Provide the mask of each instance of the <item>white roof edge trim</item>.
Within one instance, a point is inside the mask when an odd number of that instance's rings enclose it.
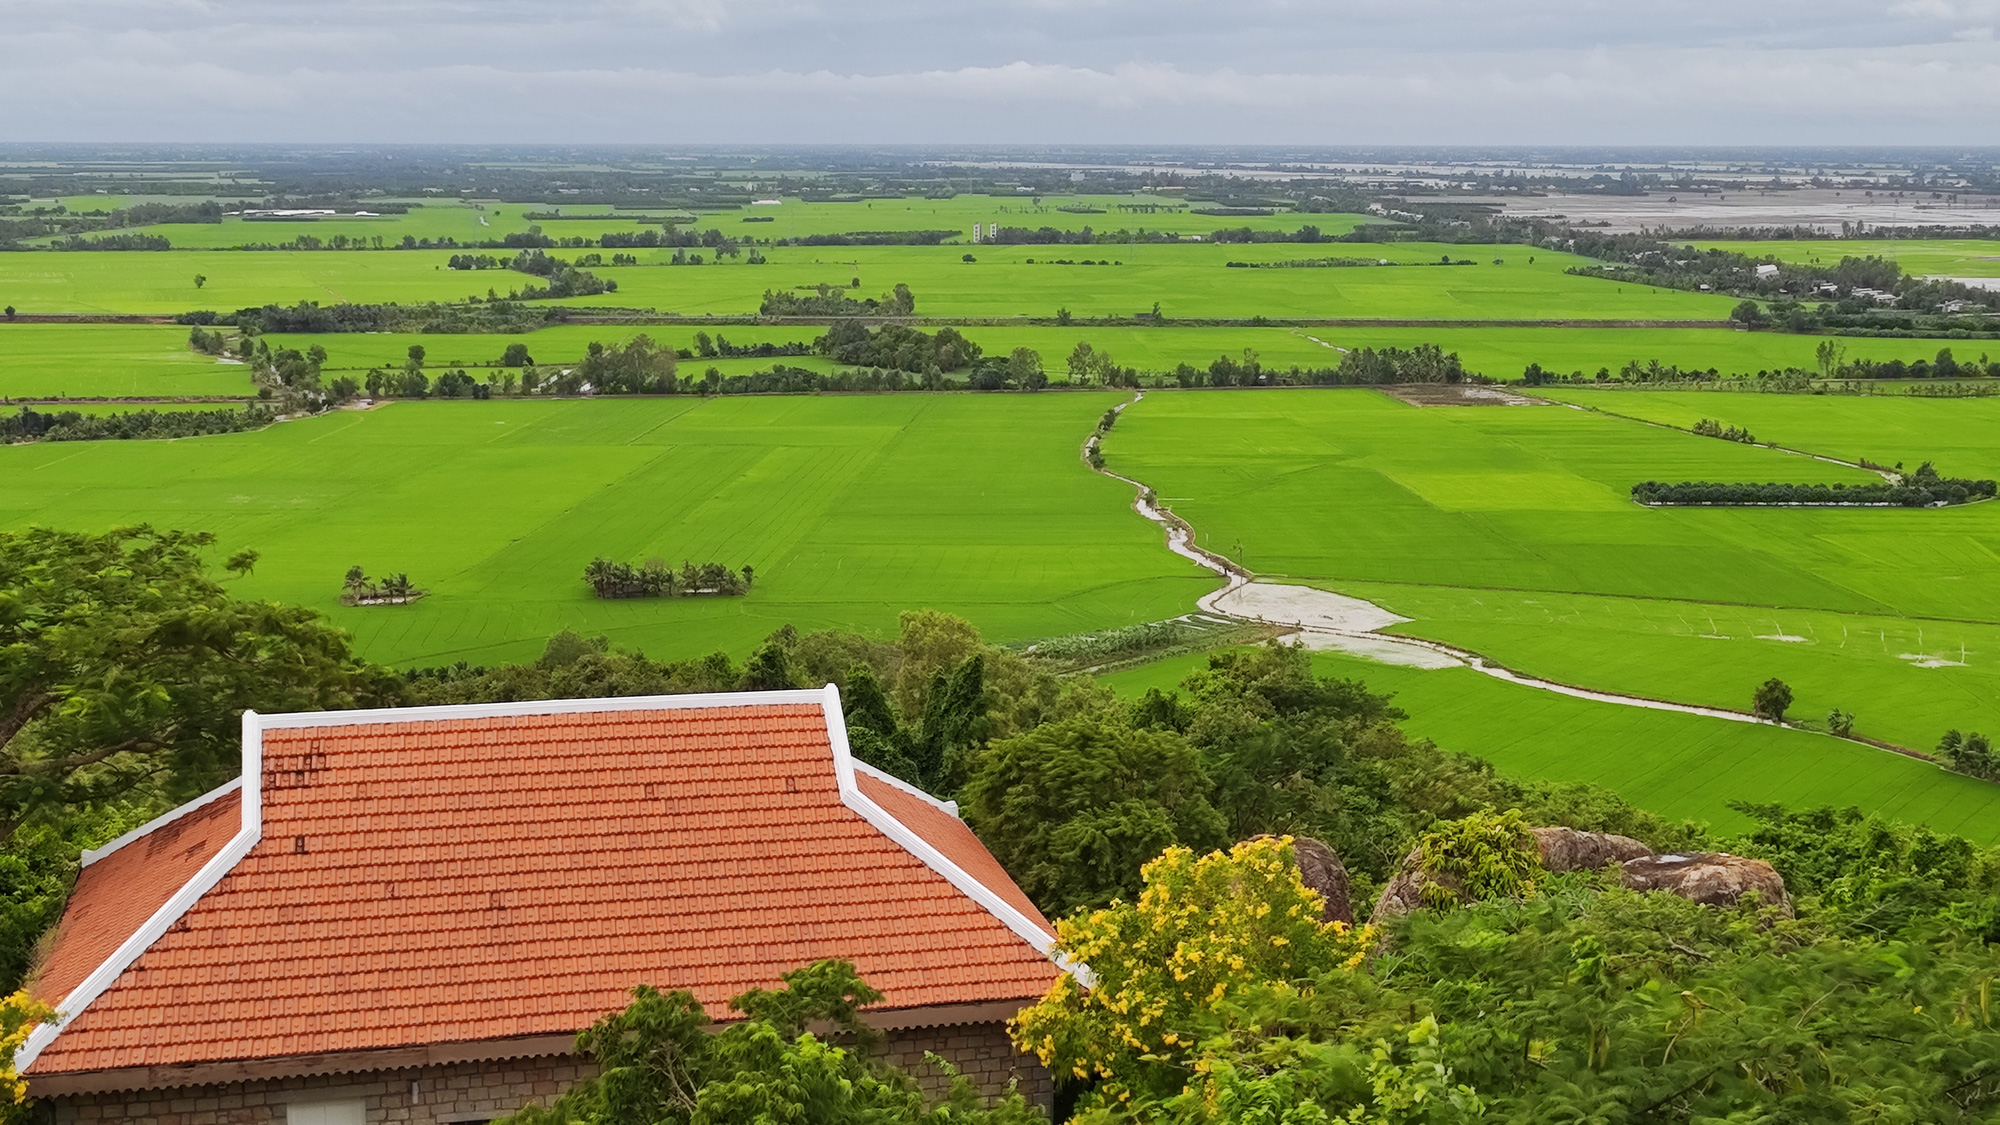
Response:
[[[166,932],[245,857],[261,838],[262,719],[252,710],[242,715],[242,774],[238,781],[243,793],[240,829],[192,878],[179,889],[58,1005],[56,1022],[38,1025],[19,1049],[14,1060],[15,1073],[24,1072],[52,1042]],[[203,799],[203,804],[230,788],[226,787]]]
[[[1001,922],[1007,928],[1066,971],[1083,975],[1088,970],[1054,951],[1056,936],[1033,921],[946,857],[920,835],[861,793],[856,779],[856,763],[849,748],[837,685],[829,683],[821,690],[838,786],[843,803],[891,840],[941,876]]]
[[[924,802],[954,817],[960,817],[957,802],[942,800],[895,776],[856,758],[852,764],[857,773],[863,774]]]
[[[753,706],[820,705],[823,694],[817,690],[788,690],[546,700],[483,704],[464,704],[288,713],[263,716],[260,722],[264,730],[356,725],[417,723],[468,719],[641,710],[662,710]]]
[[[144,836],[238,790],[243,783],[240,777],[222,786],[153,819],[96,849],[85,849],[81,854],[80,865],[86,867]]]

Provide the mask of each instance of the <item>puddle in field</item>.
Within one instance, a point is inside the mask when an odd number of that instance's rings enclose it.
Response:
[[[1780,633],[1764,635],[1756,635],[1754,639],[1760,639],[1788,643],[1812,643],[1810,639],[1803,636]]]
[[[1898,653],[1898,658],[1908,661],[1916,668],[1968,667],[1967,662],[1963,659],[1956,661],[1943,657],[1924,654]]]

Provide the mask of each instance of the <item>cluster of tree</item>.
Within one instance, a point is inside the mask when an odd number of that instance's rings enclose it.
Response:
[[[500,269],[508,267],[508,260],[492,255],[454,254],[447,261],[447,267],[453,270],[474,270]]]
[[[588,296],[617,291],[617,281],[603,279],[571,263],[550,256],[540,249],[521,250],[508,264],[508,269],[547,279],[546,287],[527,286],[517,292],[509,293],[508,300],[558,299],[579,296]]]
[[[1954,729],[1946,732],[1941,738],[1936,749],[1936,755],[1950,770],[1991,781],[2000,781],[2000,756],[1995,755],[1990,740],[1978,732],[1964,733]]]
[[[48,248],[61,251],[165,251],[173,249],[170,241],[166,236],[138,233],[125,233],[88,238],[78,235],[73,235],[51,242]]]
[[[504,301],[461,304],[320,304],[305,300],[293,306],[267,305],[261,308],[244,308],[230,314],[201,309],[178,315],[175,323],[202,326],[230,325],[257,333],[408,332],[450,334],[489,333],[519,333],[566,322],[569,313],[562,307],[536,308]]]
[[[1710,383],[1735,381],[1778,384],[1797,384],[1803,389],[1817,380],[1924,380],[1992,377],[2000,374],[2000,361],[1955,359],[1952,348],[1941,348],[1933,360],[1894,360],[1848,359],[1844,348],[1831,340],[1823,340],[1816,349],[1817,364],[1812,369],[1793,367],[1753,372],[1724,372],[1714,367],[1706,369],[1684,368],[1657,360],[1631,360],[1615,371],[1603,366],[1593,375],[1578,370],[1566,374],[1548,370],[1535,362],[1523,370],[1523,382],[1533,386],[1554,383],[1619,382],[1649,384]]]
[[[1886,305],[1908,311],[1940,312],[1948,304],[2000,312],[2000,293],[1941,280],[1910,277],[1896,261],[1878,256],[1844,257],[1834,265],[1780,261],[1774,256],[1755,257],[1726,248],[1701,249],[1669,243],[1649,234],[1593,234],[1571,231],[1565,247],[1577,253],[1610,261],[1614,265],[1574,267],[1568,272],[1631,283],[1789,301],[1768,317],[1754,301],[1738,307],[1734,316],[1748,325],[1793,327],[1795,313],[1802,330],[1813,331],[1826,326],[1823,319],[1814,321],[1799,302],[1823,297],[1832,312],[1863,316]]]
[[[966,387],[971,390],[984,391],[1014,390],[1039,391],[1049,384],[1040,354],[1032,349],[1022,346],[1014,349],[1005,357],[993,356],[977,359],[966,377]]]
[[[1675,484],[1649,481],[1634,485],[1630,494],[1636,502],[1652,506],[1877,506],[1922,507],[1955,505],[1994,497],[1995,481],[1938,477],[1927,463],[1903,483],[1815,484],[1686,482]]]
[[[340,605],[349,606],[396,605],[408,604],[426,595],[428,590],[415,587],[406,573],[398,573],[384,576],[378,580],[369,578],[362,566],[356,565],[348,570],[343,581],[343,591],[339,598]]]
[[[1718,420],[1702,418],[1693,426],[1691,432],[1701,436],[1708,436],[1724,440],[1751,444],[1755,443],[1754,435],[1745,428],[1734,425],[1725,426]]]
[[[0,213],[10,216],[0,222],[0,249],[15,250],[27,249],[26,240],[57,235],[52,247],[60,249],[109,249],[98,245],[71,246],[77,236],[97,231],[118,230],[160,223],[221,223],[222,205],[212,199],[191,204],[146,203],[105,211],[74,211],[62,206],[23,209],[18,207],[0,208]]]
[[[880,367],[922,374],[935,374],[969,367],[982,356],[982,349],[954,328],[946,327],[930,333],[900,325],[886,324],[872,330],[863,322],[851,319],[837,322],[813,343],[814,350],[843,364]]]
[[[89,414],[71,410],[41,411],[25,406],[14,416],[0,416],[0,443],[9,444],[36,441],[72,441],[169,439],[262,429],[273,421],[273,413],[265,406],[254,404],[245,407],[177,411],[148,409],[104,414]]]
[[[1243,227],[1217,230],[1208,235],[1206,240],[1211,242],[1243,244],[1258,243],[1318,243],[1332,241],[1317,225],[1308,224],[1290,232]],[[1218,214],[1213,211],[1197,211],[1202,214]]]
[[[907,285],[898,283],[891,293],[881,298],[854,299],[828,285],[817,286],[812,296],[806,296],[787,291],[766,291],[760,303],[760,314],[766,316],[807,317],[863,317],[884,316],[905,317],[913,315],[915,310],[914,296]]]
[[[964,233],[958,230],[913,230],[909,231],[859,231],[836,234],[817,234],[777,240],[774,245],[817,246],[876,246],[891,245],[914,246],[936,246],[946,240],[959,237]]]
[[[584,579],[600,599],[617,599],[689,596],[739,596],[748,593],[754,579],[754,569],[747,565],[737,572],[721,564],[712,562],[699,565],[687,561],[678,572],[657,557],[636,566],[598,556],[585,566]]]
[[[207,330],[198,325],[191,328],[189,339],[189,345],[193,350],[207,355],[218,356],[223,355],[227,348],[227,338],[221,333]]]
[[[1265,269],[1336,268],[1374,267],[1399,264],[1387,260],[1374,258],[1336,257],[1324,257],[1309,259],[1293,259],[1265,262],[1230,261],[1225,264],[1227,268]]]
[[[735,240],[724,234],[720,229],[712,228],[699,232],[667,226],[663,229],[624,233],[605,233],[598,238],[598,245],[605,249],[620,249],[670,247],[686,248],[693,247],[721,247],[734,244]]]
[[[643,332],[622,344],[604,345],[594,341],[587,347],[585,357],[579,365],[551,380],[550,390],[554,393],[575,393],[586,390],[601,394],[669,394],[678,389],[675,377],[678,354],[672,348],[657,344]]]
[[[796,341],[779,344],[767,341],[754,344],[732,344],[718,332],[712,339],[706,331],[698,331],[692,339],[692,349],[679,349],[681,359],[706,358],[765,358],[785,356],[805,356],[814,354],[817,350],[815,343]]]
[[[247,242],[239,244],[236,249],[250,251],[354,251],[391,249],[383,235],[368,236],[337,234],[324,238],[311,234],[301,234],[290,240],[282,242]],[[393,248],[402,249],[415,249],[420,247],[410,245],[415,239],[406,236],[403,244]],[[273,218],[248,217],[247,221],[288,221],[283,219]]]

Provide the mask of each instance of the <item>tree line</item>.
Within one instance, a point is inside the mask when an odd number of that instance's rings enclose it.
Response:
[[[1939,477],[1928,462],[1901,483],[1817,484],[1684,482],[1677,484],[1648,481],[1632,486],[1631,495],[1636,502],[1651,506],[1847,506],[1858,505],[1908,507],[1952,506],[1995,497],[1996,481]]]
[[[707,596],[740,596],[748,593],[754,579],[754,569],[746,564],[739,572],[714,561],[698,565],[686,561],[678,572],[657,557],[637,566],[599,556],[585,566],[584,578],[598,598],[611,599]]]
[[[882,316],[905,317],[915,314],[915,298],[906,284],[897,283],[891,293],[879,298],[854,299],[834,287],[821,284],[808,296],[789,291],[766,290],[760,302],[759,313],[766,316],[813,317],[863,317]]]
[[[0,416],[0,443],[10,444],[37,441],[69,441],[170,439],[255,430],[269,425],[275,418],[266,406],[254,404],[245,407],[189,410],[141,410],[94,414],[70,410],[40,411],[26,405],[12,416]]]

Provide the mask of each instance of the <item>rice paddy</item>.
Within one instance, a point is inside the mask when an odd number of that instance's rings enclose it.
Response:
[[[1157,620],[1188,612],[1213,578],[1163,549],[1157,529],[1129,511],[1130,489],[1083,468],[1078,443],[1119,392],[391,403],[216,438],[0,447],[0,528],[45,523],[96,529],[143,521],[216,531],[224,548],[262,552],[238,592],[316,607],[350,630],[367,656],[400,666],[523,659],[568,626],[664,657],[747,651],[782,624],[890,633],[900,610],[927,606],[961,614],[1003,643]],[[1113,469],[1146,482],[1215,549],[1262,573],[1366,598],[1412,619],[1396,631],[1465,647],[1524,673],[1632,695],[1740,709],[1763,678],[1785,678],[1808,727],[1840,707],[1865,737],[1925,749],[1949,726],[2000,733],[2000,504],[1931,511],[1640,509],[1627,490],[1644,478],[1867,483],[1863,469],[1674,430],[1711,417],[1795,450],[1892,465],[1933,459],[1949,475],[2000,476],[2000,406],[1990,401],[1561,388],[1540,391],[1560,405],[1495,409],[1415,408],[1368,389],[1155,392],[1125,412],[1103,447]],[[1571,275],[1582,259],[1536,247],[1393,243],[970,244],[972,223],[1208,234],[1219,228],[1351,230],[1361,215],[1214,216],[1160,197],[963,197],[746,206],[691,215],[692,227],[770,239],[866,231],[958,231],[945,246],[765,246],[768,261],[670,265],[673,250],[638,249],[636,265],[590,267],[619,289],[563,305],[686,315],[668,324],[559,326],[519,335],[274,334],[272,347],[325,347],[328,375],[397,365],[420,343],[430,370],[493,368],[513,342],[550,367],[640,332],[685,349],[700,330],[740,343],[811,341],[821,326],[707,325],[703,317],[754,314],[764,291],[833,286],[871,296],[906,283],[922,316],[954,321],[990,355],[1033,347],[1056,378],[1079,341],[1147,372],[1253,351],[1267,368],[1331,366],[1352,348],[1437,344],[1483,374],[1512,379],[1530,362],[1564,374],[1649,361],[1728,372],[1815,366],[1816,337],[1715,328],[1734,300]],[[1573,700],[1454,669],[1426,672],[1322,655],[1323,667],[1397,692],[1415,731],[1523,774],[1600,782],[1664,814],[1736,824],[1729,800],[1854,804],[1989,840],[2000,839],[2000,788],[1825,735]],[[656,229],[660,218],[601,207],[433,200],[407,214],[161,227],[175,251],[0,254],[0,302],[28,314],[161,314],[291,303],[459,301],[524,285],[525,274],[447,269],[451,251],[248,251],[231,247],[298,237],[486,239],[539,226],[556,238]],[[251,395],[247,368],[193,353],[180,326],[0,323],[0,398],[31,399]],[[758,581],[746,598],[598,602],[579,577],[593,556],[753,565]],[[1729,244],[1803,259],[1863,251],[1895,255],[1913,272],[1979,277],[1992,243]],[[408,575],[431,594],[408,607],[339,607],[340,575],[355,565]],[[1988,349],[1973,341],[1840,338],[1848,358],[1919,359],[1949,345],[1968,359]],[[745,373],[780,363],[832,371],[827,358],[693,358],[683,368]],[[1159,307],[1163,325],[1025,324],[1025,318],[1131,318]],[[1288,327],[1186,323],[1260,318],[1404,321]],[[1121,688],[1179,678],[1166,664],[1115,677]],[[1391,264],[1241,269],[1321,257]],[[1657,327],[1548,327],[1549,321],[1645,321]]]

